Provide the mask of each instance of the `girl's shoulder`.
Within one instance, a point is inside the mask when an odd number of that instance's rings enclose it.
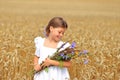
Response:
[[[37,47],[38,44],[38,46],[43,43],[44,38],[43,38],[40,36],[34,38],[34,42]]]
[[[34,42],[36,43],[42,40],[43,38],[39,36],[34,38]]]

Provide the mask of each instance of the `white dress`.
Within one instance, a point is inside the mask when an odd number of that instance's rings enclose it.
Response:
[[[68,72],[67,68],[63,67],[65,68],[61,68],[57,66],[52,66],[48,68],[48,72],[47,72],[44,70],[43,70],[39,72],[34,75],[34,80],[70,80],[69,72]],[[34,41],[35,41],[36,51],[35,50],[35,55],[39,57],[39,59],[38,63],[41,64],[43,60],[44,62],[45,58],[47,58],[49,56],[53,55],[55,51],[56,51],[58,47],[60,47],[63,43],[64,42],[60,41],[59,42],[56,49],[54,48],[45,47],[43,44],[44,44],[44,42],[45,38],[37,37],[36,37]],[[68,45],[70,44],[66,44],[63,48],[70,46]]]

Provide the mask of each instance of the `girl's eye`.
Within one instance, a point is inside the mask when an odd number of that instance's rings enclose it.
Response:
[[[63,34],[64,36],[64,32],[59,32],[59,34]]]
[[[58,32],[61,34],[63,32]]]
[[[61,32],[58,33],[61,34]]]

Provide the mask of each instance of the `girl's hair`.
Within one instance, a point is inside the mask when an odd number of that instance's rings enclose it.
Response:
[[[55,17],[51,19],[45,29],[45,35],[48,36],[49,36],[50,30],[50,26],[52,26],[54,28],[60,27],[68,29],[67,28],[68,26],[65,20],[64,21],[62,17]]]

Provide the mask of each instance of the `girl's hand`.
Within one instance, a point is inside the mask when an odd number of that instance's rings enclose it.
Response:
[[[42,68],[49,67],[51,64],[52,60],[50,58],[46,58],[44,62],[43,60],[43,64],[41,66]]]
[[[34,67],[35,71],[40,71],[41,70],[41,66],[38,64],[37,63]]]

